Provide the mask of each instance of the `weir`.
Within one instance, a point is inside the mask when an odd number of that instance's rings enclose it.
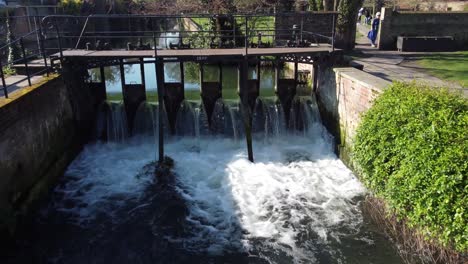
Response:
[[[277,14],[266,19],[271,28],[254,28],[256,15],[241,15],[210,17],[201,15],[197,18],[227,23],[207,32],[202,29],[176,28],[187,23],[192,28],[195,20],[181,16],[91,16],[87,17],[55,16],[44,19],[44,43],[51,53],[45,55],[62,76],[27,94],[23,98],[0,109],[6,123],[7,147],[13,154],[0,162],[9,176],[1,197],[0,206],[15,218],[23,204],[43,186],[52,186],[51,177],[63,176],[55,188],[46,207],[32,217],[31,236],[24,237],[20,244],[30,245],[15,252],[15,256],[59,262],[80,263],[98,260],[119,263],[318,263],[374,263],[375,256],[366,252],[376,252],[391,263],[400,263],[387,241],[365,220],[360,208],[366,190],[337,157],[334,151],[336,141],[323,126],[326,111],[339,114],[334,120],[341,123],[342,108],[351,109],[343,94],[353,93],[355,85],[339,95],[340,112],[333,100],[338,94],[337,78],[328,71],[342,60],[341,52],[333,47],[335,13]],[[30,107],[35,112],[15,123],[9,122]],[[45,162],[37,161],[42,156],[49,158]],[[353,96],[357,98],[365,93],[361,91]],[[27,143],[18,148],[23,139]]]

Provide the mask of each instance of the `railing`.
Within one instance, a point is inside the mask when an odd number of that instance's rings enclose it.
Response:
[[[334,47],[334,26],[337,14],[333,12],[326,13],[272,14],[240,15],[173,15],[169,16],[151,15],[101,15],[79,16],[48,16],[43,19],[43,27],[49,29],[45,35],[61,38],[64,49],[82,49],[86,48],[95,49],[101,49],[105,47],[95,47],[107,43],[106,49],[122,49],[132,47],[138,48],[136,43],[140,44],[141,48],[147,47],[168,48],[222,48],[259,47],[291,47],[317,45],[327,43]],[[185,27],[183,19],[189,19],[193,21],[205,21],[208,25],[211,21],[222,20],[228,25],[229,29],[212,28],[201,25],[201,29],[193,30]],[[321,19],[321,30],[307,29],[311,23],[305,23],[312,15]],[[283,16],[288,17],[281,26],[278,21]],[[289,21],[294,23],[296,18],[302,18],[295,24],[288,25]],[[157,43],[153,43],[156,38]]]
[[[201,48],[244,48],[247,55],[249,48],[292,47],[307,47],[327,44],[334,50],[335,23],[338,14],[334,12],[324,12],[312,13],[303,12],[299,13],[249,14],[219,15],[136,15],[95,15],[85,16],[53,15],[44,17],[37,23],[39,18],[34,16],[34,30],[0,47],[0,55],[12,47],[19,45],[21,57],[2,65],[0,58],[0,71],[4,96],[8,98],[9,88],[26,80],[31,86],[31,77],[45,73],[48,74],[52,67],[55,59],[62,60],[64,49],[156,49],[171,48],[178,49]],[[13,83],[6,83],[3,67],[10,67],[23,63],[27,75]],[[184,19],[189,19],[193,21],[209,23],[223,22],[226,27],[222,29],[202,25],[200,30],[192,30],[184,24]],[[45,68],[32,73],[28,64],[29,60],[34,58],[42,58]],[[29,39],[31,43],[36,42],[35,46],[26,52],[25,39]],[[31,41],[34,37],[37,41]]]
[[[49,69],[47,61],[47,56],[45,52],[43,44],[44,42],[42,39],[39,41],[37,49],[31,49],[26,52],[25,44],[24,39],[30,36],[38,34],[42,38],[41,28],[30,32],[14,40],[8,42],[4,45],[0,47],[0,53],[8,52],[9,49],[20,49],[17,50],[19,57],[13,60],[3,64],[0,58],[0,75],[2,83],[2,89],[4,97],[8,99],[9,92],[8,88],[12,87],[18,84],[27,80],[30,87],[31,85],[31,77],[36,75],[40,75],[44,73],[49,74]],[[19,79],[11,83],[6,84],[4,69],[7,68],[12,68],[16,65],[17,66],[21,64],[24,64],[24,66],[26,73],[25,77]],[[34,72],[32,72],[29,66],[29,61],[32,59],[37,59],[42,57],[44,64],[44,69]]]

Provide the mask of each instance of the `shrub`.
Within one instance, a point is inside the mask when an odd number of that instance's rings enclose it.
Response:
[[[412,83],[395,83],[378,97],[372,107],[363,117],[357,132],[353,154],[353,158],[364,183],[378,196],[383,198],[398,217],[407,221],[410,226],[417,229],[427,238],[449,248],[464,252],[468,249],[468,226],[467,222],[468,188],[468,100],[447,90],[435,89]]]

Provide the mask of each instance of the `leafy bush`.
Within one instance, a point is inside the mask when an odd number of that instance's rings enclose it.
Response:
[[[60,4],[60,5],[63,9],[63,12],[66,14],[75,15],[79,15],[83,4],[83,0],[62,0]]]
[[[437,242],[444,246],[464,252],[468,249],[468,178],[468,99],[445,90],[434,89],[413,83],[395,83],[378,98],[370,110],[364,115],[357,132],[353,155],[353,159],[358,168],[364,183],[378,196],[382,197],[399,218],[405,219],[410,226],[416,228],[427,238]]]

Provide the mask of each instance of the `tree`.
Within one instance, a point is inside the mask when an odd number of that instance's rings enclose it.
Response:
[[[356,21],[357,15],[359,8],[363,5],[363,0],[341,0],[338,9],[339,15],[337,20],[336,27],[335,43],[336,47],[346,50],[350,50],[354,48],[355,44]]]
[[[21,57],[20,47],[19,49],[17,42],[13,43],[13,41],[15,41],[15,37],[13,31],[11,27],[11,22],[10,20],[8,11],[7,10],[6,17],[7,39],[7,43],[8,42],[12,43],[8,48],[8,56],[7,60],[9,64],[12,64]]]

